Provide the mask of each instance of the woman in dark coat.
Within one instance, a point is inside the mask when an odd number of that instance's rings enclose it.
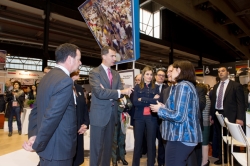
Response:
[[[37,89],[36,85],[32,85],[31,90],[29,93],[29,100],[35,100],[36,98],[37,93]]]
[[[76,101],[76,105],[77,123],[78,133],[77,140],[77,144],[76,153],[73,159],[73,166],[77,166],[81,165],[84,161],[83,135],[87,130],[89,125],[89,117],[88,110],[85,97],[84,96],[83,88],[75,82],[78,78],[79,80],[79,71],[78,71],[71,73],[71,77],[74,82],[74,86],[73,88],[75,96]]]
[[[9,118],[8,119],[9,134],[8,135],[9,137],[13,135],[12,134],[13,116],[17,117],[16,118],[18,129],[18,134],[21,135],[21,124],[20,113],[22,112],[24,105],[25,96],[23,91],[21,88],[20,90],[21,86],[20,82],[16,81],[14,81],[13,86],[14,87],[12,91],[9,91],[6,95],[6,99],[8,103],[6,112],[5,117]]]
[[[144,131],[146,132],[147,150],[147,164],[148,166],[152,166],[155,164],[156,150],[155,142],[156,140],[156,133],[158,124],[157,119],[157,114],[152,112],[150,109],[150,104],[154,104],[158,103],[156,102],[159,98],[159,86],[155,84],[153,72],[152,68],[148,66],[146,66],[142,71],[141,81],[140,84],[136,85],[134,89],[133,96],[133,105],[135,106],[134,121],[134,136],[135,140],[134,147],[133,161],[132,166],[140,166],[141,151],[143,139]]]

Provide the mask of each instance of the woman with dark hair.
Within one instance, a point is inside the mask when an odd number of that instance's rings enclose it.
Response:
[[[37,89],[36,85],[32,85],[31,90],[29,93],[29,99],[31,100],[35,100],[36,98],[37,93]]]
[[[89,124],[89,115],[85,97],[84,94],[83,88],[75,82],[79,79],[80,70],[78,70],[76,71],[71,73],[70,76],[74,82],[73,89],[74,94],[76,103],[76,107],[77,125],[78,132],[77,135],[77,144],[76,153],[73,159],[73,163],[72,166],[77,166],[81,165],[84,161],[84,149],[83,134],[88,130]]]
[[[202,138],[203,136],[202,149],[202,166],[209,166],[210,162],[208,159],[208,153],[209,149],[208,144],[209,144],[210,126],[210,112],[211,102],[209,97],[207,93],[208,92],[208,88],[205,84],[201,83],[198,83],[197,86],[198,87],[202,88],[203,90],[206,94],[205,99],[206,97],[206,105],[203,111],[202,110],[203,125]]]
[[[132,166],[139,166],[140,164],[141,151],[144,131],[146,132],[147,148],[147,165],[149,166],[153,166],[155,162],[156,151],[155,140],[156,142],[157,120],[157,115],[156,113],[152,113],[150,109],[150,104],[156,104],[156,102],[159,97],[159,88],[157,84],[156,86],[154,82],[153,69],[147,66],[143,69],[142,73],[141,80],[140,84],[136,85],[134,89],[133,104],[135,106],[134,121],[134,138],[135,138],[133,158],[133,162]]]
[[[12,126],[13,120],[13,116],[17,117],[16,118],[18,130],[18,134],[21,135],[21,123],[20,114],[22,111],[24,104],[25,97],[24,92],[21,88],[21,83],[17,81],[14,81],[13,85],[13,89],[10,93],[6,94],[6,98],[8,103],[7,108],[6,115],[8,118],[9,135],[8,133],[9,138],[11,135],[12,137],[12,130],[13,132]]]
[[[171,87],[170,93],[165,105],[158,102],[158,105],[150,105],[152,112],[157,112],[159,117],[163,119],[161,131],[163,139],[168,141],[165,150],[165,165],[175,166],[185,166],[187,159],[189,155],[194,149],[197,144],[202,141],[202,135],[199,118],[199,101],[195,86],[196,82],[195,71],[193,66],[191,62],[187,61],[177,61],[173,64],[172,77],[172,81],[177,83]]]

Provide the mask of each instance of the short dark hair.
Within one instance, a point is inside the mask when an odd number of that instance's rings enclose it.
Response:
[[[156,74],[160,71],[164,72],[165,74],[166,72],[166,70],[162,69],[158,69],[156,72]]]
[[[101,56],[104,55],[108,54],[109,53],[109,49],[113,51],[116,51],[114,47],[106,46],[104,46],[101,50]]]
[[[56,52],[55,50],[55,55],[56,63],[64,63],[66,60],[68,56],[70,56],[74,58],[76,57],[76,51],[78,50],[80,51],[79,47],[73,44],[68,43],[64,43],[57,47]]]
[[[196,82],[196,78],[195,71],[193,64],[189,61],[175,61],[173,64],[173,68],[180,68],[181,70],[180,74],[175,78],[175,81],[177,82],[184,81],[182,80],[188,81],[194,84],[195,86]]]
[[[19,85],[19,90],[21,87],[21,83],[18,81],[14,81],[13,83],[13,87],[16,83]]]
[[[222,66],[221,66],[217,69],[219,70],[221,68],[225,68],[227,72],[229,72],[227,68],[228,67]]]

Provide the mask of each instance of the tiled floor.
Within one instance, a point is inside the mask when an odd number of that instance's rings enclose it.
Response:
[[[6,132],[2,129],[0,129],[0,156],[6,154],[19,150],[20,150],[23,143],[23,142],[27,140],[27,135],[18,135],[17,132],[14,132],[12,137],[8,137],[8,132]],[[133,151],[129,151],[131,152],[127,152],[126,159],[128,161],[129,165],[130,166],[132,165]],[[89,164],[89,162],[88,151],[85,151],[85,162],[80,166],[88,166]],[[146,166],[147,160],[146,155],[143,155],[141,159],[140,166]],[[209,159],[211,162],[210,166],[216,166],[212,163],[218,159],[210,157]],[[122,163],[117,164],[120,165],[122,165]],[[157,163],[154,165],[157,166]],[[0,164],[1,166],[1,162]]]

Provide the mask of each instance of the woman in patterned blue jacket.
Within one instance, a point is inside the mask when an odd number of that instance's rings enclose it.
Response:
[[[196,81],[194,68],[191,62],[187,61],[177,61],[173,64],[172,77],[172,81],[177,83],[171,87],[170,95],[165,104],[159,103],[159,101],[157,105],[151,105],[151,110],[154,112],[158,112],[158,116],[163,119],[161,130],[162,135],[163,139],[168,140],[165,150],[165,165],[172,165],[185,166],[188,157],[198,143],[202,141],[202,135],[199,118],[199,101],[196,90],[195,85]]]

